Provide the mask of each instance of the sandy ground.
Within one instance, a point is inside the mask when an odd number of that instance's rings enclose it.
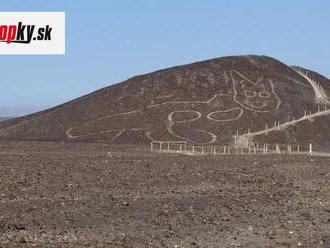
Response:
[[[164,154],[150,153],[146,147],[113,147],[97,144],[79,144],[26,142],[16,143],[0,143],[0,247],[174,247],[248,247],[252,248],[265,247],[330,247],[330,158],[304,155],[298,156],[279,155],[267,156],[212,156],[196,157],[173,154]]]

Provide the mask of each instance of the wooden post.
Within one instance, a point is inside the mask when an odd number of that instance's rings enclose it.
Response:
[[[202,146],[202,155],[204,155],[204,146]]]
[[[151,141],[151,148],[150,148],[152,152],[153,150],[153,141]]]
[[[170,142],[167,142],[167,151],[170,151]]]
[[[234,140],[235,145],[237,145],[239,132],[238,133],[238,129],[237,129],[235,137],[235,142]]]
[[[280,148],[278,144],[276,144],[276,151],[279,155],[281,153]]]
[[[213,152],[215,156],[216,154],[216,147],[214,147]]]
[[[291,145],[288,145],[288,153],[291,154],[292,150]]]
[[[224,146],[223,149],[223,154],[226,155],[226,146]]]
[[[309,153],[313,153],[313,145],[311,144],[309,144]]]

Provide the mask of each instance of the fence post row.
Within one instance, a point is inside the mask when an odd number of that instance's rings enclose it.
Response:
[[[238,144],[225,146],[206,146],[202,145],[200,146],[190,145],[186,142],[174,141],[151,141],[150,146],[150,151],[168,152],[189,153],[195,155],[195,154],[208,155],[216,155],[220,154],[224,155],[231,154],[231,149],[235,149],[234,154],[243,154],[247,155],[256,154],[266,154],[273,153],[280,154],[285,153],[289,154],[298,153],[305,153],[313,154],[313,144],[301,147],[300,145],[282,144],[275,144],[275,147],[268,144],[249,144],[245,146],[239,146]],[[157,145],[159,145],[159,150],[157,146]]]

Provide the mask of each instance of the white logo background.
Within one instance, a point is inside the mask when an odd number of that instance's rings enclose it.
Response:
[[[18,25],[19,22],[21,22],[25,25],[35,25],[34,37],[38,35],[38,28],[43,28],[48,25],[52,28],[51,35],[51,40],[31,40],[31,43],[28,44],[14,43],[7,44],[6,42],[0,42],[0,54],[11,55],[9,54],[18,55],[34,55],[32,54],[39,55],[65,55],[65,12],[0,12],[0,25]]]

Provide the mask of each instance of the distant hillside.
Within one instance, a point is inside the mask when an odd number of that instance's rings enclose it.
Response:
[[[0,122],[10,119],[12,118],[10,117],[0,117]]]
[[[320,74],[298,67],[290,67],[275,59],[264,56],[235,56],[214,59],[171,68],[135,77],[121,83],[105,88],[62,105],[30,115],[6,121],[0,124],[0,138],[5,139],[34,140],[54,140],[115,143],[147,143],[151,140],[183,140],[197,144],[232,143],[237,132],[240,139],[259,140],[270,142],[295,142],[299,143],[316,142],[321,145],[329,143],[330,137],[328,130],[330,120],[328,108],[330,104],[327,96],[330,94],[330,81]],[[319,110],[320,114],[312,115]]]

